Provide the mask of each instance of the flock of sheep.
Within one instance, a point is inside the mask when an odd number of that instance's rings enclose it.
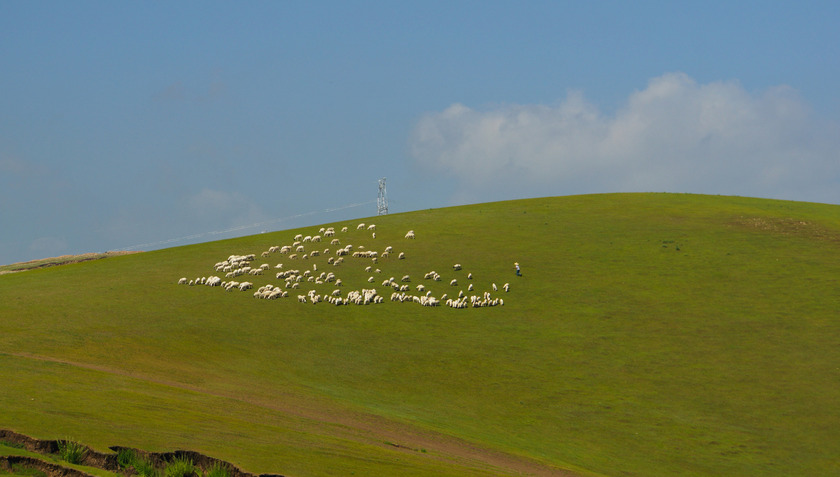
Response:
[[[321,227],[317,234],[309,235],[297,234],[291,244],[272,246],[260,254],[260,258],[267,259],[276,253],[289,262],[306,266],[296,267],[277,262],[273,267],[266,262],[256,266],[257,254],[233,255],[213,265],[214,270],[225,278],[216,275],[191,279],[182,276],[177,283],[190,286],[201,285],[221,288],[227,291],[246,291],[254,288],[254,283],[238,278],[263,275],[274,269],[275,283],[262,285],[253,292],[253,297],[261,299],[277,299],[296,294],[298,302],[315,304],[324,302],[336,305],[363,305],[384,303],[385,299],[375,287],[349,290],[346,294],[342,292],[344,284],[334,271],[318,270],[319,263],[322,268],[331,267],[337,271],[349,266],[356,266],[360,261],[369,276],[367,283],[372,284],[378,281],[373,274],[381,274],[382,270],[377,267],[379,260],[406,260],[405,252],[395,254],[392,246],[384,247],[381,251],[369,250],[362,246],[344,245],[333,227],[325,228]],[[468,282],[467,293],[459,286],[458,277],[448,281],[450,287],[459,290],[450,297],[448,292],[436,298],[425,284],[409,285],[413,278],[404,274],[398,281],[394,276],[381,281],[381,287],[387,288],[392,302],[411,303],[433,307],[443,304],[453,308],[482,307],[504,305],[504,299],[492,295],[490,291],[476,292],[472,280],[472,273],[461,273],[462,265],[455,263],[452,270]],[[369,233],[372,239],[376,239],[376,225],[359,223],[355,230]],[[437,271],[430,271],[424,275],[424,280],[441,283],[442,277]],[[319,292],[313,286],[335,288],[331,293]],[[350,237],[352,233],[347,226],[340,228],[340,234]],[[415,230],[410,230],[404,235],[405,239],[415,239]],[[505,293],[510,290],[509,282],[500,287]],[[328,241],[331,246],[322,248],[321,242]],[[493,292],[500,290],[494,282],[491,286]],[[300,291],[302,287],[310,289],[305,292]]]

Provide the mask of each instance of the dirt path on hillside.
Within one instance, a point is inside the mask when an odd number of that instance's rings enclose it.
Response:
[[[208,393],[205,389],[173,381],[145,376],[141,373],[103,366],[77,362],[25,353],[2,353],[21,358],[54,362],[131,378],[199,393],[235,400],[288,415],[309,420],[328,428],[334,436],[365,444],[415,454],[422,449],[428,451],[422,456],[450,464],[516,475],[551,476],[569,477],[579,475],[570,471],[551,466],[528,458],[486,448],[455,437],[387,419],[380,416],[322,405],[290,395],[285,399],[274,399],[269,402],[240,395],[220,393]]]
[[[142,253],[138,251],[113,251],[109,252],[80,254],[74,255],[66,255],[29,261],[25,262],[20,262],[8,265],[3,265],[0,274],[14,273],[43,268],[100,259],[129,254]]]

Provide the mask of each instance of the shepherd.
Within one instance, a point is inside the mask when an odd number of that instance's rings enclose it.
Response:
[[[517,277],[518,276],[522,276],[520,269],[520,266],[518,262],[515,262],[515,268]]]

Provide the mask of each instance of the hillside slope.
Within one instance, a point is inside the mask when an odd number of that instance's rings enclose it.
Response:
[[[273,472],[288,475],[458,475],[561,474],[560,468],[606,475],[825,475],[837,472],[840,452],[837,320],[840,267],[840,206],[729,197],[664,194],[609,194],[511,201],[389,215],[333,225],[341,245],[319,242],[319,256],[293,260],[268,248],[293,243],[295,234],[318,235],[316,226],[0,276],[0,427],[44,438],[68,437],[99,448],[122,444],[155,452],[186,448],[224,459],[252,473]],[[177,285],[177,280],[222,275],[212,267],[232,255],[256,254],[253,265],[270,264],[264,275],[235,277],[255,283],[252,290],[227,292],[218,287]],[[490,293],[505,305],[459,309],[391,301],[390,276],[417,296],[420,283],[436,297]],[[259,300],[252,293],[266,283],[286,288],[275,272],[291,269],[333,272],[344,284],[303,282],[285,299]],[[310,290],[324,297],[340,287],[342,294],[371,287],[386,299],[380,304],[339,306],[297,301]],[[340,245],[379,251],[378,261],[348,256],[338,267],[327,263]],[[377,235],[356,226],[375,222]],[[429,271],[439,272],[441,281],[422,278]],[[523,277],[514,276],[513,262],[522,264]],[[387,259],[380,255],[389,244],[395,250]],[[317,246],[305,242],[307,256]]]

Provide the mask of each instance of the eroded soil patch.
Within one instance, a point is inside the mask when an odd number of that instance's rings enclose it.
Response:
[[[230,477],[283,477],[279,474],[253,474],[245,472],[229,463],[221,460],[192,451],[179,450],[165,453],[151,453],[136,449],[114,446],[109,448],[116,453],[103,453],[97,452],[85,446],[85,453],[79,465],[87,467],[93,467],[112,472],[130,475],[134,472],[121,470],[117,460],[117,453],[122,449],[131,449],[139,456],[147,459],[157,468],[163,470],[168,463],[176,459],[190,459],[201,474],[216,466],[226,469]],[[17,468],[35,469],[45,474],[49,477],[85,477],[91,475],[60,464],[26,456],[0,456],[0,469],[8,473],[15,472]],[[59,451],[59,440],[40,440],[8,430],[0,430],[0,442],[15,447],[21,447],[31,452],[47,455],[56,455]]]

